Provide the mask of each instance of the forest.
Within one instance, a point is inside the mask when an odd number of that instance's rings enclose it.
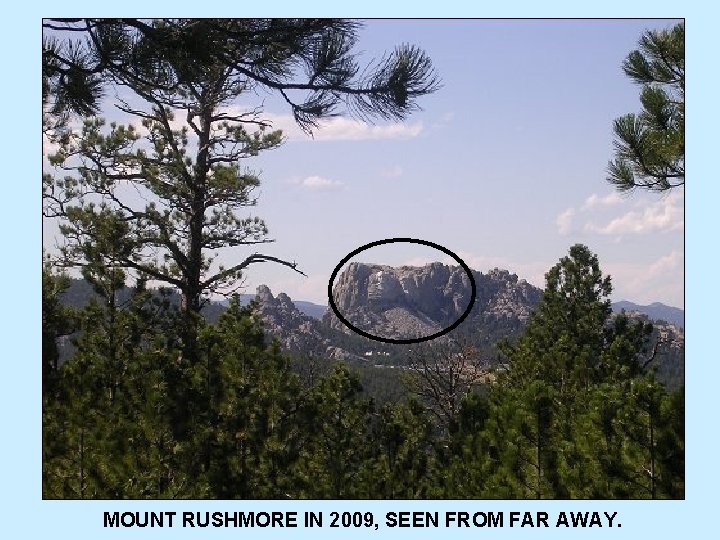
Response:
[[[42,282],[42,494],[49,499],[585,499],[684,498],[684,385],[670,392],[656,377],[652,367],[659,350],[651,345],[652,324],[610,313],[611,278],[602,272],[596,253],[577,243],[547,272],[542,300],[518,339],[499,345],[505,367],[480,380],[455,363],[473,350],[430,358],[430,370],[409,370],[391,383],[401,389],[393,399],[377,401],[363,386],[357,368],[316,358],[311,366],[291,357],[266,337],[260,319],[236,300],[212,323],[200,314],[210,295],[222,292],[233,298],[233,287],[250,265],[270,262],[300,272],[300,265],[258,250],[229,268],[212,258],[217,248],[261,249],[270,243],[263,220],[242,217],[238,211],[255,205],[260,178],[238,162],[280,146],[283,135],[262,119],[262,110],[234,112],[226,107],[251,88],[262,87],[283,97],[299,125],[310,131],[340,106],[360,116],[402,120],[418,107],[415,101],[441,88],[429,56],[416,46],[404,45],[364,68],[352,53],[358,24],[341,20],[145,20],[64,19],[43,21],[43,132],[55,147],[45,156],[56,172],[43,174],[43,216],[60,221],[63,249],[45,258]],[[676,189],[684,179],[684,141],[661,136],[662,149],[651,139],[661,130],[678,132],[676,117],[685,111],[668,109],[670,93],[650,91],[644,100],[647,110],[629,135],[617,122],[618,152],[609,180],[622,188]],[[110,84],[132,94],[133,100],[117,99],[116,107],[140,123],[123,125],[95,116]],[[96,298],[80,309],[61,302],[71,271],[93,285]],[[640,47],[650,58],[660,45],[669,47],[675,61],[685,32],[680,25],[670,32],[648,33]],[[677,83],[640,53],[629,56],[628,76]],[[59,340],[72,335],[74,353],[60,360]],[[158,292],[157,283],[177,292],[179,303]],[[666,121],[659,127],[647,118],[660,113]],[[641,133],[644,147],[627,138]],[[177,129],[175,117],[188,120]],[[80,129],[69,127],[79,117]]]
[[[647,366],[654,353],[647,348],[651,325],[609,314],[610,279],[602,277],[596,256],[578,244],[549,273],[542,303],[518,341],[501,347],[509,365],[494,382],[460,385],[460,395],[448,380],[445,394],[422,400],[413,389],[423,387],[422,372],[392,381],[407,385],[403,397],[380,404],[363,392],[358,373],[344,364],[293,367],[292,359],[264,336],[261,324],[248,308],[233,302],[215,324],[198,321],[198,362],[182,363],[180,311],[150,291],[139,289],[121,305],[98,284],[101,299],[82,309],[63,307],[58,300],[64,280],[46,271],[43,281],[43,492],[47,498],[330,498],[505,498],[682,498],[684,493],[684,389],[668,393]],[[58,366],[57,337],[77,332],[76,353]],[[459,403],[453,410],[441,406],[453,400]]]

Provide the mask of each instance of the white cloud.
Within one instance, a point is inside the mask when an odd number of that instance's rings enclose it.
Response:
[[[684,303],[684,255],[682,249],[676,249],[645,264],[628,262],[600,263],[603,274],[612,276],[613,292],[613,300],[628,300],[642,304],[649,304],[657,301],[681,308]],[[505,269],[541,289],[545,287],[545,275],[551,267],[557,264],[557,260],[519,262],[503,257],[490,257],[462,251],[457,253],[470,268],[483,272],[496,268]],[[453,265],[458,264],[449,257],[440,262]]]
[[[682,252],[677,249],[669,254],[660,258],[649,267],[647,275],[650,277],[654,277],[662,275],[669,271],[683,269],[684,261],[684,256]]]
[[[312,175],[301,179],[291,182],[305,189],[319,191],[337,189],[343,186],[344,182],[337,181],[316,175]]]
[[[585,226],[585,231],[606,235],[645,234],[656,232],[682,231],[684,227],[684,214],[682,196],[673,194],[649,205],[638,211],[633,210],[611,220],[607,224],[599,226],[589,222]]]
[[[558,232],[562,235],[567,235],[571,232],[573,219],[576,213],[575,209],[571,207],[567,209],[556,217],[556,223],[558,228]]]
[[[372,125],[359,121],[341,117],[337,117],[321,123],[320,127],[315,135],[315,139],[320,140],[368,140],[408,138],[416,137],[422,133],[423,129],[423,125],[419,122],[404,124]]]
[[[409,122],[378,125],[355,119],[340,116],[323,119],[318,123],[318,127],[312,130],[312,136],[305,132],[299,127],[292,115],[259,112],[258,114],[252,114],[238,106],[222,108],[221,112],[228,116],[244,116],[248,122],[260,121],[269,123],[272,130],[282,130],[284,137],[290,141],[349,141],[372,140],[405,139],[419,136],[424,130],[423,122]],[[178,110],[174,112],[174,118],[170,122],[171,128],[179,130],[187,126],[192,134],[186,119],[186,111]],[[136,125],[142,135],[148,132],[142,126]],[[252,123],[247,123],[247,129],[252,132],[255,128]]]
[[[621,203],[625,200],[616,192],[612,192],[604,197],[602,197],[594,193],[589,197],[585,201],[581,208],[584,211],[600,206],[613,206]]]
[[[642,235],[646,234],[682,231],[684,226],[683,192],[673,192],[660,198],[653,194],[637,193],[637,199],[631,199],[615,192],[606,195],[592,194],[578,207],[569,207],[555,218],[559,234],[566,235],[574,230],[598,235],[615,236],[618,241],[624,235]]]
[[[372,140],[403,139],[417,137],[422,133],[424,128],[422,122],[376,125],[354,119],[342,117],[334,117],[320,121],[318,128],[314,129],[311,136],[302,131],[291,115],[279,115],[270,113],[262,116],[262,118],[269,121],[274,129],[281,129],[285,137],[292,141],[349,141]]]
[[[674,250],[668,254],[662,256],[650,264],[624,263],[609,263],[603,270],[612,276],[612,280],[615,300],[629,300],[642,304],[647,304],[658,301],[678,307],[684,307],[684,253],[680,250]]]

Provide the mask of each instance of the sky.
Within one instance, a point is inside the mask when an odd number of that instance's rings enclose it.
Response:
[[[681,308],[684,304],[684,192],[681,188],[662,195],[643,192],[619,194],[605,181],[607,162],[613,155],[612,121],[618,116],[640,110],[639,89],[622,73],[621,64],[646,29],[671,27],[672,20],[531,21],[527,20],[371,20],[360,30],[357,51],[361,65],[406,42],[426,50],[442,82],[442,89],[418,101],[423,110],[410,115],[404,122],[368,124],[346,115],[323,123],[311,139],[295,126],[286,105],[271,94],[242,96],[232,107],[242,110],[263,104],[265,117],[285,133],[285,144],[242,163],[260,174],[259,204],[246,213],[264,218],[274,242],[257,251],[296,262],[307,278],[270,262],[249,267],[245,277],[245,292],[252,292],[262,283],[295,299],[327,304],[327,282],[334,268],[348,253],[369,242],[394,237],[418,238],[440,244],[460,256],[473,269],[485,272],[495,267],[504,268],[542,288],[545,274],[576,242],[586,244],[599,258],[602,270],[613,278],[613,300],[628,300],[643,304],[658,301]],[[422,264],[435,260],[450,262],[444,254],[421,246],[396,244],[363,252],[360,260],[391,265]],[[252,252],[236,249],[220,253],[226,266],[241,261]],[[46,222],[42,241],[48,249],[55,243],[56,227]],[[120,117],[110,105],[101,113],[112,120]]]

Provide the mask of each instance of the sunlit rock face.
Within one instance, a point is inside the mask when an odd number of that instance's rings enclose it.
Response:
[[[469,276],[462,267],[434,262],[421,267],[405,266],[399,267],[355,262],[348,265],[337,278],[333,290],[334,300],[340,313],[356,328],[380,337],[399,339],[415,338],[433,334],[449,326],[465,313],[471,298],[471,285]],[[540,297],[540,291],[506,270],[495,269],[486,274],[473,272],[478,294],[468,320],[477,324],[483,321],[505,320],[526,321]],[[323,320],[330,327],[347,332],[348,328],[332,313],[328,311]]]
[[[257,289],[255,300],[257,304],[255,314],[261,319],[268,338],[277,339],[284,350],[296,353],[326,355],[332,354],[339,359],[343,355],[335,349],[329,338],[322,322],[303,313],[297,308],[288,295],[281,292],[275,297],[267,286],[261,285]]]
[[[420,267],[404,266],[400,267],[352,262],[337,279],[334,289],[334,300],[339,311],[351,323],[359,329],[380,337],[403,339],[422,337],[436,333],[461,316],[466,309],[471,296],[470,280],[462,268],[435,263]],[[333,327],[340,329],[344,326],[334,315],[327,314],[324,319]]]
[[[386,270],[381,269],[374,271],[369,275],[367,289],[367,302],[371,305],[378,307],[391,307],[396,305],[405,303],[405,293],[399,279],[391,269]]]

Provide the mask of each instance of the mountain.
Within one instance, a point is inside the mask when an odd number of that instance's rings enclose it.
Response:
[[[419,267],[406,266],[397,268],[377,264],[351,263],[338,278],[333,291],[335,303],[341,314],[358,328],[380,337],[403,338],[424,336],[436,333],[453,323],[466,311],[471,295],[470,279],[461,267],[434,263]],[[412,349],[369,339],[354,332],[341,322],[332,310],[327,310],[321,319],[316,319],[302,312],[299,305],[282,292],[276,295],[265,285],[258,287],[256,298],[258,316],[263,320],[268,335],[278,340],[285,350],[298,355],[334,359],[367,366],[401,366],[408,363]],[[476,288],[476,299],[467,318],[452,334],[452,339],[466,338],[490,364],[497,358],[496,344],[502,339],[513,339],[521,332],[540,298],[541,291],[508,271],[495,269],[486,274],[473,272]],[[451,339],[443,335],[438,341]]]
[[[313,318],[317,319],[321,319],[325,314],[328,310],[328,306],[316,304],[308,301],[296,300],[294,303],[298,310],[307,315]]]
[[[629,313],[634,312],[640,313],[646,315],[653,320],[664,321],[680,328],[684,328],[684,310],[657,302],[651,304],[646,306],[640,305],[627,301],[621,301],[612,303],[613,311],[618,312],[624,310]]]
[[[400,267],[363,263],[352,263],[337,277],[333,291],[334,300],[341,314],[358,328],[380,337],[407,338],[435,333],[451,324],[467,309],[471,293],[470,279],[461,267],[434,263],[419,267],[404,266]],[[241,295],[241,302],[246,304],[254,299],[257,303],[257,315],[263,320],[268,337],[277,339],[285,350],[296,355],[300,361],[308,356],[328,360],[340,360],[369,368],[376,366],[401,366],[408,362],[409,348],[365,338],[347,328],[331,310],[310,302],[294,301],[282,291],[275,296],[265,285],[258,287],[256,295]],[[497,343],[504,339],[513,340],[522,332],[533,310],[539,303],[542,291],[506,270],[495,269],[485,273],[472,271],[476,287],[476,299],[466,320],[450,334],[439,340],[465,338],[490,364],[498,361]],[[681,384],[684,378],[684,339],[682,310],[656,303],[646,307],[619,301],[613,306],[616,311],[624,309],[629,316],[644,319],[659,319],[669,324],[656,324],[653,339],[665,343],[655,362],[659,378],[672,387]],[[79,307],[85,306],[94,294],[91,285],[81,280],[71,280],[70,287],[61,297],[64,304]],[[202,314],[213,323],[227,306],[227,301],[208,303]],[[63,360],[72,353],[71,339],[65,339],[62,348]],[[118,296],[120,305],[131,296],[132,289],[123,289]],[[168,297],[173,304],[179,302],[179,295],[171,290]]]
[[[327,357],[331,359],[348,360],[356,356],[337,345],[336,331],[325,327],[322,321],[312,317],[302,312],[285,293],[279,293],[276,298],[267,286],[261,284],[254,299],[257,303],[257,313],[263,321],[265,329],[268,335],[278,340],[285,350],[295,353]]]
[[[466,311],[471,295],[470,279],[461,267],[434,263],[419,267],[404,266],[397,268],[377,264],[351,263],[337,279],[333,292],[336,305],[341,314],[358,328],[376,336],[401,339],[431,335],[449,326]],[[404,363],[408,349],[366,338],[352,331],[329,309],[319,321],[300,311],[299,306],[283,293],[274,296],[268,287],[260,286],[255,299],[258,305],[258,313],[263,320],[269,335],[275,337],[290,352],[348,359],[372,359],[374,363],[397,365]],[[507,271],[495,269],[487,274],[473,272],[477,295],[469,315],[452,336],[458,337],[465,332],[475,345],[490,356],[496,356],[495,345],[501,339],[514,337],[521,331],[540,298],[541,291]]]
[[[470,278],[461,267],[433,263],[420,267],[401,267],[364,263],[351,263],[336,279],[332,295],[338,310],[354,327],[376,336],[397,339],[403,339],[433,334],[447,327],[466,311],[471,294]],[[407,362],[408,348],[379,342],[360,336],[351,330],[329,309],[319,322],[302,313],[288,297],[281,293],[275,298],[266,287],[260,287],[257,299],[260,311],[270,334],[275,335],[289,351],[324,355],[351,361],[363,360],[371,365],[401,366]],[[438,340],[466,338],[490,364],[498,362],[497,343],[503,339],[514,339],[525,327],[533,310],[540,302],[542,291],[506,270],[494,269],[487,273],[472,271],[476,286],[476,298],[467,318],[454,332]],[[684,380],[684,333],[681,328],[667,320],[668,311],[643,313],[633,304],[621,304],[630,317],[646,320],[663,317],[664,323],[656,323],[651,341],[662,343],[654,362],[658,377],[671,387],[677,387]]]
[[[460,266],[451,266],[436,262],[420,267],[404,266],[400,267],[352,262],[337,279],[333,290],[334,300],[339,311],[354,327],[379,337],[397,339],[408,339],[434,334],[452,324],[467,310],[471,295],[470,278]],[[468,317],[461,325],[463,329],[483,332],[501,328],[510,334],[523,326],[540,299],[541,291],[508,271],[495,269],[487,274],[472,272],[476,286],[476,298]],[[329,310],[322,319],[328,326],[347,333],[351,331]]]

